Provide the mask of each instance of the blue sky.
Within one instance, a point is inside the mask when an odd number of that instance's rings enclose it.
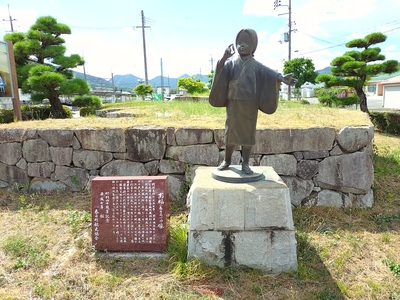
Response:
[[[117,75],[132,74],[144,78],[144,66],[142,36],[142,30],[133,28],[141,25],[141,10],[146,18],[146,40],[148,72],[149,79],[161,75],[161,58],[163,62],[163,76],[177,77],[183,74],[208,74],[228,45],[234,42],[237,32],[243,28],[251,28],[257,31],[259,38],[259,43],[255,56],[257,60],[274,69],[282,71],[284,61],[288,59],[288,43],[283,42],[283,34],[288,31],[288,0],[281,0],[281,6],[274,10],[273,6],[274,0],[199,0],[195,1],[181,0],[112,0],[79,0],[3,0],[0,5],[0,17],[2,21],[0,27],[1,38],[10,28],[8,3],[15,31],[26,32],[38,17],[48,15],[55,17],[58,22],[68,25],[73,33],[65,37],[68,54],[75,53],[85,56],[87,74],[110,79],[112,74]],[[344,53],[347,49],[344,44],[354,38],[361,38],[370,33],[378,31],[385,33],[388,37],[386,42],[378,45],[387,59],[400,59],[400,0],[292,0],[292,47],[291,58],[304,57],[312,59],[317,70],[328,66],[334,58]],[[82,72],[82,67],[76,70]]]

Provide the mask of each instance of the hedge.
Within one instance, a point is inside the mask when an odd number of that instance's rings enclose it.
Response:
[[[21,108],[22,121],[35,120],[43,120],[51,117],[51,105],[22,105]],[[0,123],[10,123],[14,122],[14,118],[13,109],[0,109]],[[72,113],[68,106],[63,105],[63,118],[72,118]]]
[[[391,134],[400,135],[400,113],[392,112],[371,112],[369,113],[372,123],[374,124],[375,128],[383,132],[389,133]]]

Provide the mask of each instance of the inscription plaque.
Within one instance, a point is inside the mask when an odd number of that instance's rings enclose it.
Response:
[[[166,218],[168,203],[167,176],[114,176],[110,177],[97,177],[92,180],[92,187],[91,191],[92,201],[92,242],[96,250],[117,251],[165,251],[167,246]]]

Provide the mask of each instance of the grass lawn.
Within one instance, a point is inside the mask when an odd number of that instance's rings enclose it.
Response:
[[[173,203],[169,217],[169,245],[168,256],[163,258],[116,257],[95,252],[91,244],[91,222],[90,209],[91,199],[89,193],[29,193],[23,190],[0,190],[0,299],[308,299],[400,299],[400,137],[375,132],[374,155],[375,178],[374,189],[375,203],[372,209],[304,207],[294,209],[293,214],[296,233],[299,270],[295,272],[275,275],[261,273],[255,270],[208,267],[198,261],[185,261],[187,212],[183,204]],[[277,113],[259,121],[259,126],[303,127],[330,126],[337,128],[344,126],[370,125],[368,118],[360,112],[282,103]],[[46,128],[68,123],[64,128],[96,126],[126,126],[139,125],[137,118],[110,119],[84,118],[63,121],[25,122],[1,125],[0,129],[19,126]],[[183,112],[175,113],[186,119],[170,123],[175,127],[182,124],[211,127],[218,126],[223,127],[224,110],[204,107],[192,115]],[[147,104],[140,108],[143,121],[149,113],[156,119],[153,124],[167,126],[170,113],[168,103],[161,103],[160,107],[148,109]],[[165,113],[160,119],[155,118],[155,109]]]
[[[0,124],[0,129],[5,128],[72,128],[93,127],[97,128],[110,127],[131,127],[141,125],[172,127],[192,127],[215,128],[224,128],[225,120],[225,109],[212,107],[207,101],[197,101],[199,102],[185,101],[155,102],[146,101],[135,101],[103,105],[105,110],[120,109],[121,111],[134,113],[135,117],[113,118],[106,118],[88,117],[68,119],[50,119],[42,121],[26,121],[7,124]],[[311,126],[316,127],[328,126],[338,128],[345,126],[351,126],[372,125],[366,113],[355,110],[323,107],[319,105],[305,105],[298,101],[281,101],[275,114],[269,115],[259,112],[258,121],[258,128],[306,128]]]

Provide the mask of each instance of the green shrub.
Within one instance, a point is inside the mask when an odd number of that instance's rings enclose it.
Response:
[[[357,104],[359,104],[359,100],[358,96],[354,95],[346,97],[338,98],[337,98],[336,102],[336,106],[339,107],[349,106]]]
[[[65,105],[61,106],[63,107],[63,118],[71,118],[73,117],[71,109],[67,106]]]
[[[339,97],[335,95],[326,95],[318,97],[318,101],[323,105],[331,107],[333,106],[336,107],[343,107],[352,105],[360,103],[359,102],[359,98],[355,95],[347,97]]]
[[[386,120],[383,112],[370,112],[370,118],[372,122],[376,129],[378,129],[382,131],[386,131]]]
[[[44,120],[51,117],[51,106],[49,105],[26,105],[21,108],[22,118],[24,120]],[[63,107],[62,118],[72,118],[72,113],[68,106],[63,105],[62,109]]]
[[[72,105],[78,107],[93,107],[96,109],[101,109],[102,105],[101,99],[97,96],[90,95],[86,95],[84,96],[78,96],[74,97],[74,99]]]
[[[310,102],[308,100],[302,99],[300,101],[301,104],[306,105],[310,105]]]
[[[51,110],[51,106],[49,105],[25,105],[21,107],[22,120],[42,120],[46,119],[50,117]]]
[[[94,115],[96,111],[96,108],[94,107],[83,107],[81,108],[80,109],[80,116],[83,117],[91,115]]]
[[[399,135],[400,133],[400,115],[399,113],[389,112],[370,112],[370,118],[376,129],[380,130],[380,131],[392,134]]]
[[[36,120],[45,120],[51,116],[51,105],[22,105],[21,108],[21,115],[23,121]],[[0,123],[12,123],[14,120],[13,109],[2,109],[0,112]],[[68,106],[63,105],[63,109],[62,118],[72,118],[72,112]]]
[[[2,109],[0,112],[0,123],[12,123],[14,120],[14,116],[13,109]]]
[[[325,106],[332,107],[333,101],[332,96],[326,95],[318,97],[318,101],[323,105]]]
[[[353,105],[359,103],[359,99],[357,95],[353,95],[346,97],[341,97],[337,96],[343,94],[343,92],[347,90],[342,87],[332,87],[330,88],[315,88],[314,92],[320,103],[325,106],[332,107],[332,106],[337,107],[341,107]]]
[[[399,135],[400,133],[400,114],[398,113],[393,113],[385,112],[384,115],[386,119],[387,127],[387,132],[393,134]]]

